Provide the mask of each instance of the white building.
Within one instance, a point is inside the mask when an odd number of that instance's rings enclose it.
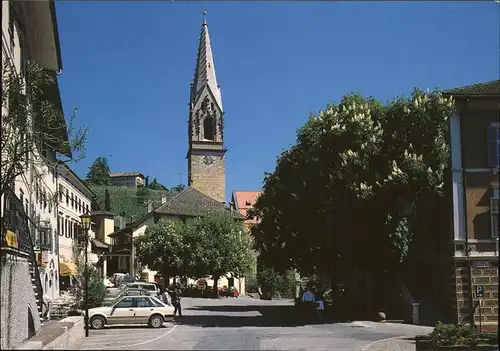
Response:
[[[2,255],[5,249],[6,257],[15,257],[7,260],[1,271],[1,319],[0,344],[2,349],[14,348],[19,344],[38,331],[41,325],[41,293],[56,298],[59,294],[58,274],[57,213],[57,202],[51,201],[56,192],[56,176],[53,164],[57,152],[65,153],[63,150],[41,149],[27,156],[24,173],[17,177],[10,188],[21,202],[29,219],[29,234],[24,226],[15,225],[10,221],[11,233],[15,239],[8,243],[2,239]],[[61,57],[54,1],[2,1],[0,5],[2,22],[2,80],[8,72],[14,72],[23,80],[25,76],[26,60],[32,60],[40,64],[42,68],[55,77],[62,69]],[[62,110],[58,87],[56,83],[51,89],[44,92],[54,105]],[[0,209],[3,224],[9,209],[5,206],[8,202],[2,197]],[[8,164],[9,154],[2,151],[2,165]],[[2,103],[2,117],[7,112],[10,106]],[[58,123],[65,128],[66,124],[63,116]],[[57,137],[67,138],[66,131]],[[35,272],[40,272],[41,287],[37,276]],[[2,124],[2,133],[9,127]],[[16,216],[9,212],[9,221]],[[24,222],[24,216],[16,218]],[[34,242],[29,243],[28,237]]]
[[[70,276],[76,275],[75,259],[73,253],[75,242],[83,246],[84,235],[81,224],[81,220],[80,216],[84,214],[90,214],[91,210],[91,200],[95,195],[89,187],[65,164],[61,162],[57,166],[58,210],[57,208],[58,217],[57,230],[58,234],[59,262],[61,278],[60,279],[61,286],[66,287],[70,282]],[[91,248],[91,244],[89,241],[89,262],[97,262],[98,257],[90,252]],[[93,227],[89,232],[89,238],[95,237]]]

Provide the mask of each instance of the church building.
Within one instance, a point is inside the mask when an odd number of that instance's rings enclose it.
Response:
[[[143,235],[147,227],[156,223],[161,220],[171,220],[176,219],[185,221],[190,218],[202,217],[212,213],[230,213],[235,220],[243,221],[244,217],[237,211],[233,211],[225,205],[225,158],[226,150],[224,144],[224,118],[220,88],[217,83],[211,46],[206,19],[204,19],[202,25],[197,56],[194,78],[190,88],[188,135],[189,142],[187,155],[188,165],[188,187],[178,194],[169,199],[163,198],[161,203],[152,205],[149,211],[143,218],[120,229],[108,235],[111,239],[112,245],[112,254],[107,267],[114,267],[111,271],[127,272],[133,275],[140,275],[147,281],[156,281],[162,285],[166,283],[154,271],[144,270],[138,273],[135,259],[135,252],[134,241],[129,239]],[[222,277],[219,281],[219,287],[232,286],[238,289],[240,293],[245,294],[245,280],[243,276],[240,280],[229,273],[226,277]],[[210,287],[213,283],[212,279],[205,279]],[[188,284],[196,283],[189,278]]]
[[[192,187],[220,202],[225,202],[225,155],[227,151],[224,145],[224,115],[220,87],[217,82],[213,57],[206,19],[203,20],[194,77],[191,85],[189,111],[188,136],[189,143],[187,155],[188,163],[188,186]]]

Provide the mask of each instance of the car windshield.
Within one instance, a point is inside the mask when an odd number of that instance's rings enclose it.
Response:
[[[154,297],[150,297],[150,298],[156,306],[157,307],[167,307],[167,305],[158,299]]]

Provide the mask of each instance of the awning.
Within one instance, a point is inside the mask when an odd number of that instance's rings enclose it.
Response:
[[[65,262],[61,261],[59,262],[60,266],[60,273],[59,271],[60,276],[74,276],[78,275],[78,270],[75,264],[71,262]]]
[[[96,249],[107,250],[109,250],[109,245],[95,238],[91,238],[91,241],[93,245]]]

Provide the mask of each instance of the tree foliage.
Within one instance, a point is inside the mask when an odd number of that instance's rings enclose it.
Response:
[[[252,252],[252,248],[253,244],[251,238],[245,231],[241,223],[236,221],[228,214],[210,214],[209,216],[192,219],[187,222],[185,235],[187,254],[189,258],[186,262],[188,275],[194,277],[202,277],[211,275],[214,281],[214,287],[216,287],[219,278],[229,273],[236,277],[243,276],[250,272],[254,263],[254,256]]]
[[[162,273],[163,277],[186,276],[197,278],[212,276],[216,285],[219,278],[229,273],[236,277],[244,275],[251,270],[255,263],[252,248],[253,244],[251,238],[243,229],[241,224],[228,215],[213,214],[203,217],[188,220],[185,226],[181,220],[173,220],[161,221],[147,228],[144,234],[135,239],[136,251],[136,256],[140,263],[148,268]]]
[[[101,156],[96,158],[96,159],[89,168],[86,178],[86,182],[90,184],[97,185],[110,185],[110,169],[107,158]]]
[[[110,195],[108,189],[106,189],[105,192],[104,207],[105,211],[111,211],[111,200]]]
[[[43,155],[42,151],[46,149],[54,151],[71,158],[65,161],[77,162],[85,157],[85,147],[87,139],[87,131],[86,127],[75,128],[75,121],[77,108],[75,106],[67,121],[59,104],[55,102],[49,91],[53,90],[56,83],[56,75],[42,69],[36,62],[26,61],[26,71],[20,74],[13,70],[8,59],[2,67],[2,107],[1,130],[1,172],[0,193],[3,197],[5,189],[13,184],[16,179],[31,168],[36,169],[35,176],[41,179],[51,170],[55,168],[57,163],[56,155]],[[37,181],[31,181],[34,185]]]
[[[448,166],[447,119],[453,108],[453,100],[443,98],[439,91],[428,95],[416,88],[411,97],[400,97],[384,105],[373,98],[366,99],[356,93],[345,96],[339,104],[331,104],[317,115],[310,118],[298,132],[296,144],[279,155],[274,172],[265,176],[263,191],[250,214],[262,220],[252,231],[262,259],[280,271],[295,267],[305,275],[345,266],[370,269],[373,265],[386,266],[402,260],[411,237],[411,226],[414,215],[425,203],[427,197],[442,194],[444,174]],[[361,260],[351,260],[355,253]]]
[[[147,228],[144,234],[135,239],[136,251],[136,257],[140,264],[161,273],[167,282],[168,277],[184,275],[185,269],[185,258],[186,246],[184,236],[185,227],[182,221],[169,220],[165,221],[162,220],[157,223]]]

